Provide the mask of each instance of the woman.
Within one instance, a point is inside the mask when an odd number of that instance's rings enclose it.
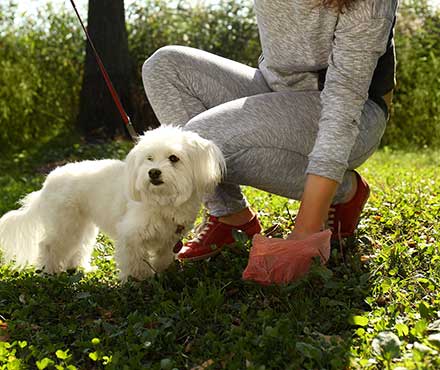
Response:
[[[143,80],[147,96],[161,124],[180,125],[214,141],[221,149],[227,161],[227,176],[214,194],[207,197],[205,203],[210,215],[197,237],[185,245],[178,258],[189,260],[202,259],[218,253],[224,245],[233,242],[232,229],[241,229],[250,236],[261,231],[257,217],[240,190],[239,185],[247,185],[302,201],[290,238],[301,240],[321,230],[326,225],[332,229],[334,239],[352,235],[369,194],[368,183],[354,170],[371,156],[378,146],[386,125],[394,82],[395,66],[393,34],[398,0],[255,0],[254,4],[263,52],[256,69],[192,48],[173,46],[161,48],[144,63]]]

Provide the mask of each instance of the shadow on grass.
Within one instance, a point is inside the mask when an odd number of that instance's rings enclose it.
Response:
[[[350,317],[369,309],[364,300],[369,292],[368,275],[357,253],[346,253],[344,264],[337,248],[333,249],[330,265],[331,269],[316,266],[306,278],[290,285],[265,287],[241,280],[241,274],[247,262],[246,244],[236,249],[226,251],[215,259],[182,265],[177,263],[168,271],[148,281],[119,284],[109,258],[104,256],[97,258],[100,268],[97,272],[85,275],[80,272],[64,273],[58,276],[39,275],[32,271],[18,273],[3,268],[0,283],[0,314],[7,320],[10,342],[27,340],[27,346],[17,349],[16,356],[31,367],[35,367],[36,361],[47,357],[57,364],[71,365],[87,369],[104,367],[118,369],[192,369],[199,365],[201,369],[343,369],[349,367],[350,349],[355,327],[350,322]],[[55,354],[57,350],[68,351],[68,359],[59,359]],[[354,243],[348,249],[357,250],[360,243]]]

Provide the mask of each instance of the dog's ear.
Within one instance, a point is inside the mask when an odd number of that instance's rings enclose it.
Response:
[[[224,157],[218,146],[214,142],[202,138],[197,135],[197,139],[192,142],[196,147],[196,158],[193,167],[196,190],[201,195],[213,193],[215,188],[222,180],[226,172],[226,166]]]
[[[127,156],[125,160],[125,178],[126,186],[129,198],[136,201],[142,201],[140,192],[136,188],[137,177],[138,177],[137,169],[139,165],[139,161],[138,156],[135,149],[132,149]]]

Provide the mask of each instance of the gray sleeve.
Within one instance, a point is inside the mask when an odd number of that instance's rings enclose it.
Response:
[[[309,164],[306,172],[329,178],[341,183],[344,173],[347,169],[349,156],[359,132],[359,123],[364,104],[368,98],[368,91],[378,60],[385,52],[397,5],[397,0],[364,0],[357,8],[341,14],[335,31],[332,50],[328,63],[325,85],[321,95],[321,101],[322,107],[318,135],[312,151],[309,155]]]

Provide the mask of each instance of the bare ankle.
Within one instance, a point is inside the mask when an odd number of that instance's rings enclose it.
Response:
[[[251,208],[247,207],[238,212],[232,214],[219,217],[219,221],[226,224],[230,225],[237,226],[245,224],[251,220],[255,215],[255,214]]]

